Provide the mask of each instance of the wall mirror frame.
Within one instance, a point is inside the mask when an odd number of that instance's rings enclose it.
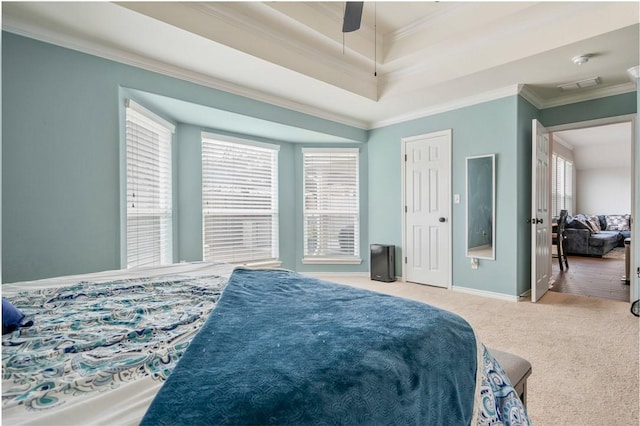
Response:
[[[495,260],[495,166],[496,154],[491,154],[466,157],[466,256],[470,258]]]

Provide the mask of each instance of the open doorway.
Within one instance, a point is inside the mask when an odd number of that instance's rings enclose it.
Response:
[[[555,169],[552,173],[551,185],[552,201],[552,216],[558,215],[561,209],[566,209],[571,217],[567,224],[565,246],[570,267],[561,272],[557,259],[552,260],[552,291],[556,291],[624,301],[630,301],[630,294],[635,294],[635,281],[628,276],[626,258],[630,245],[631,229],[635,203],[634,161],[635,142],[634,131],[635,121],[633,117],[627,116],[572,124],[550,128],[553,151],[552,163]]]

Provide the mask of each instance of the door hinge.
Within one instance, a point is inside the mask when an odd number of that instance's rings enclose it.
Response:
[[[408,258],[406,257],[404,258],[405,262],[403,263],[407,264],[408,262]],[[639,269],[640,271],[640,268]]]
[[[409,212],[408,211],[408,207],[406,205],[405,207],[405,213]]]
[[[637,277],[640,278],[640,267],[638,267],[637,270]]]
[[[405,154],[404,157],[404,161],[407,162],[408,158],[407,154]]]

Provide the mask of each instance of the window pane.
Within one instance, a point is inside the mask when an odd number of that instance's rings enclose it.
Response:
[[[172,245],[172,187],[171,164],[171,130],[164,126],[162,122],[152,120],[153,113],[142,114],[143,107],[137,105],[134,110],[128,105],[126,112],[126,153],[127,175],[127,267],[159,265],[173,263]]]
[[[359,231],[358,154],[357,150],[325,149],[305,151],[303,156],[304,178],[304,258],[359,258]]]
[[[246,263],[277,260],[278,256],[278,218],[277,147],[268,148],[216,140],[203,136],[203,202],[204,260],[232,263]]]

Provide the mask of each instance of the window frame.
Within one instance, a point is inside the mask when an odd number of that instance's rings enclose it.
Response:
[[[202,160],[202,193],[201,198],[202,206],[201,210],[202,218],[202,255],[204,261],[221,261],[237,265],[275,267],[280,266],[281,262],[279,258],[279,215],[279,145],[254,141],[206,132],[201,132]],[[242,259],[228,260],[229,255],[213,258],[208,256],[207,217],[223,211],[219,208],[206,208],[205,202],[207,179],[206,155],[205,143],[210,143],[231,146],[236,150],[243,146],[247,148],[247,155],[255,155],[260,151],[269,153],[273,162],[271,166],[271,211],[271,257],[259,259],[249,257]],[[228,214],[239,215],[256,215],[261,209],[249,208],[244,209],[240,206],[235,206],[227,210]]]
[[[575,166],[574,162],[554,152],[552,153],[551,182],[551,198],[552,216],[559,216],[560,210],[565,209],[572,215],[574,200]],[[559,168],[563,169],[561,179],[559,179],[558,170]],[[561,162],[561,167],[558,166]]]
[[[329,148],[316,148],[306,147],[302,149],[302,175],[303,179],[302,188],[302,209],[303,233],[302,237],[303,249],[303,254],[301,262],[304,264],[361,264],[362,260],[360,250],[361,239],[360,238],[360,225],[361,221],[360,214],[360,148],[354,148],[335,147]],[[355,182],[353,186],[356,196],[355,208],[351,211],[340,212],[339,214],[344,215],[353,214],[353,233],[353,253],[342,255],[335,254],[335,247],[332,254],[328,250],[312,256],[309,252],[308,228],[307,189],[307,182],[309,178],[307,174],[307,156],[331,156],[332,154],[354,156],[355,164],[355,168],[352,178]],[[320,244],[325,245],[331,244],[340,246],[340,233],[338,233],[337,242],[335,238],[324,239]],[[308,214],[337,214],[335,213],[323,213],[321,209]],[[338,199],[336,204],[341,204]]]
[[[121,188],[123,208],[121,210],[121,268],[129,268],[143,266],[158,266],[174,263],[175,248],[174,243],[175,215],[173,203],[174,198],[173,179],[173,157],[175,125],[164,119],[131,99],[125,99],[124,117],[123,124],[124,135],[121,147],[122,169],[121,174],[122,181]],[[129,160],[130,162],[129,149],[131,142],[129,136],[129,131],[140,131],[129,127],[130,122],[150,133],[152,133],[158,137],[158,142],[164,145],[159,148],[162,153],[164,161],[158,160],[157,166],[161,173],[165,173],[157,182],[163,201],[153,206],[148,205],[139,212],[135,213],[131,210]],[[161,223],[161,227],[165,226],[165,230],[160,232],[158,244],[160,252],[151,256],[158,256],[159,261],[146,262],[134,261],[129,250],[131,229],[129,221],[135,216],[158,216]]]

